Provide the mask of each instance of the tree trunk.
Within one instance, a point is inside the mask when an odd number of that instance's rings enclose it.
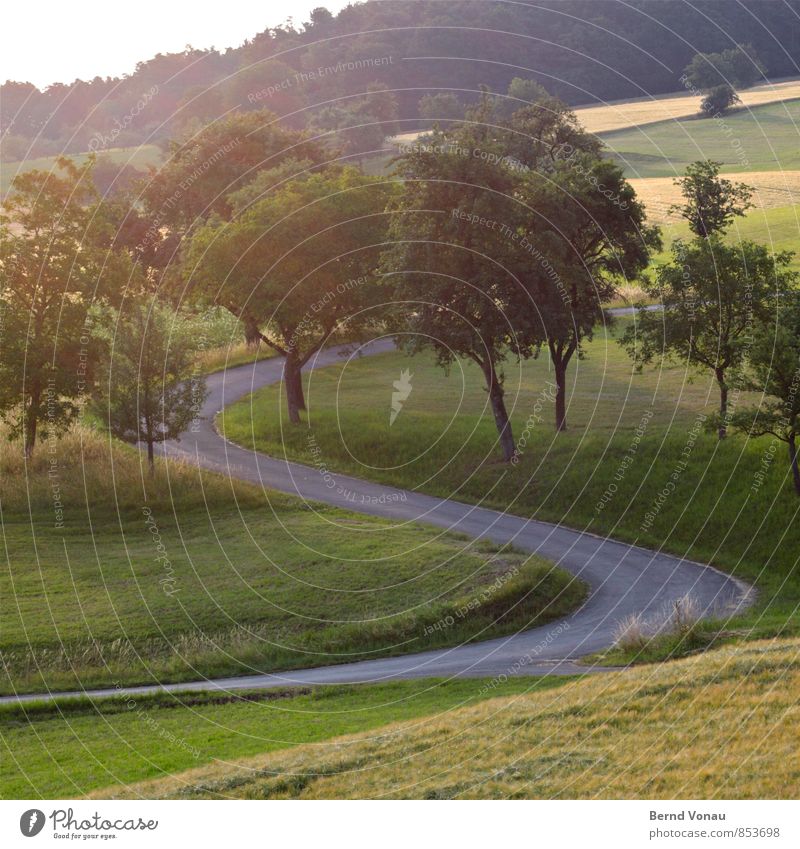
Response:
[[[725,379],[725,373],[724,369],[717,368],[715,371],[716,378],[720,389],[720,424],[718,430],[718,435],[719,441],[727,437],[727,424],[726,420],[727,416],[728,400],[728,388]]]
[[[566,418],[566,384],[567,362],[561,356],[553,358],[554,372],[557,386],[555,404],[555,426],[557,432],[562,432],[567,429]]]
[[[31,459],[36,442],[40,399],[40,391],[36,389],[31,392],[30,400],[30,404],[23,414],[24,418],[23,427],[23,438],[24,454],[27,459]]]
[[[148,455],[149,473],[151,477],[154,476],[155,471],[154,458],[154,444],[151,439],[147,444],[148,451],[147,452]]]
[[[301,423],[300,411],[306,409],[302,379],[301,365],[291,353],[285,361],[283,378],[285,383],[289,421],[293,424]]]
[[[493,363],[489,362],[483,365],[483,369],[488,392],[505,462],[510,462],[515,455],[515,447],[513,437],[512,428],[504,402],[504,392],[501,384],[498,379]]]
[[[800,496],[800,468],[798,468],[798,460],[796,442],[796,435],[792,432],[788,439],[790,461],[793,477],[794,487],[797,495]]]

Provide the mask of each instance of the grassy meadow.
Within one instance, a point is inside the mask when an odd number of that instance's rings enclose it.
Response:
[[[59,442],[44,444],[25,468],[18,443],[4,444],[0,458],[5,565],[0,578],[0,593],[6,600],[1,646],[4,671],[0,686],[4,693],[110,685],[116,683],[154,683],[327,664],[407,652],[507,633],[566,613],[584,597],[582,585],[542,561],[471,540],[430,534],[412,526],[399,527],[239,484],[175,463],[161,463],[151,480],[141,453],[80,427]],[[426,627],[487,593],[451,628],[426,632]]]
[[[569,682],[567,677],[555,676],[547,678],[513,678],[489,688],[473,679],[397,681],[376,685],[359,685],[277,691],[238,691],[233,694],[197,693],[151,696],[124,696],[92,702],[86,699],[20,706],[0,705],[0,744],[5,752],[0,761],[0,798],[60,798],[80,796],[111,785],[126,784],[159,778],[206,764],[225,764],[232,760],[375,729],[392,722],[416,720],[419,725],[452,711],[490,698],[549,690]]]
[[[599,134],[635,126],[642,126],[663,121],[692,117],[700,113],[701,96],[686,92],[639,98],[576,108],[576,114],[582,125],[591,132]],[[792,79],[755,86],[738,92],[741,102],[735,109],[744,110],[774,102],[800,98],[800,81]]]
[[[601,329],[586,349],[587,357],[570,366],[567,433],[555,434],[548,358],[505,365],[506,396],[519,452],[518,466],[500,463],[497,435],[479,373],[470,363],[458,362],[447,376],[426,353],[410,358],[399,352],[345,361],[307,376],[308,422],[297,428],[288,427],[279,388],[270,386],[228,408],[217,420],[228,438],[243,445],[310,464],[308,436],[312,435],[328,468],[403,486],[615,537],[713,564],[759,586],[759,604],[730,626],[753,636],[785,632],[800,633],[798,559],[800,551],[800,502],[792,492],[785,444],[771,445],[770,438],[748,441],[733,435],[722,443],[703,429],[703,419],[718,403],[716,384],[709,375],[693,373],[678,365],[651,368],[637,374],[615,338],[626,319],[617,328]],[[412,392],[393,425],[388,424],[392,385],[404,368],[411,371]],[[732,404],[758,403],[756,398],[732,391]],[[660,504],[659,494],[676,477],[675,490]]]
[[[800,99],[759,106],[750,110],[735,111],[718,120],[698,117],[679,120],[670,120],[603,133],[600,137],[631,178],[680,176],[691,162],[705,158],[722,162],[726,173],[784,170],[797,170],[800,166],[800,147],[797,142],[800,119]]]
[[[721,649],[689,659],[582,679],[554,689],[492,699],[421,721],[392,723],[375,732],[339,738],[333,745],[313,744],[230,763],[202,766],[157,780],[108,788],[93,795],[104,798],[236,798],[247,799],[420,798],[431,799],[502,798],[707,799],[798,798],[800,763],[795,756],[799,712],[796,695],[800,682],[800,640],[764,641]]]
[[[150,166],[157,166],[162,161],[162,150],[156,145],[150,144],[120,148],[110,148],[98,151],[98,155],[102,155],[118,165],[126,164],[144,171]],[[53,170],[57,156],[47,156],[28,159],[18,162],[3,162],[0,171],[0,198],[7,193],[15,176],[36,169],[46,171]],[[89,153],[67,155],[78,165],[82,164],[89,158]]]

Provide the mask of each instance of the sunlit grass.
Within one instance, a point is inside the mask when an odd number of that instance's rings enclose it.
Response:
[[[721,443],[703,428],[703,417],[717,407],[718,395],[713,378],[673,366],[636,372],[613,336],[601,332],[587,348],[587,358],[571,366],[568,396],[568,432],[556,435],[546,382],[551,379],[546,358],[506,366],[506,396],[520,453],[518,466],[510,467],[500,462],[496,432],[478,370],[467,363],[457,363],[447,377],[425,353],[411,359],[400,353],[358,359],[314,373],[308,379],[308,423],[295,428],[288,425],[278,387],[268,387],[228,408],[219,418],[227,436],[240,444],[310,464],[321,458],[329,468],[443,496],[483,504],[660,549],[718,566],[760,587],[759,603],[735,625],[757,634],[800,633],[798,559],[800,552],[800,500],[793,494],[784,443],[777,443],[772,458],[770,438],[749,441],[734,435]],[[411,370],[413,390],[394,424],[389,423],[392,383],[404,368]],[[759,402],[757,395],[736,394],[737,405]],[[659,494],[672,485],[675,490],[660,504]],[[316,457],[309,452],[309,437],[320,450]]]
[[[70,700],[48,705],[0,706],[0,737],[5,750],[0,760],[0,794],[4,798],[72,798],[112,784],[156,778],[208,763],[223,762],[377,728],[390,722],[413,719],[423,724],[431,717],[499,695],[539,691],[564,685],[570,678],[555,676],[547,678],[513,678],[488,690],[481,679],[396,681],[377,685],[331,686],[309,690],[238,692],[231,694],[199,693],[123,696],[93,702]]]
[[[83,426],[59,441],[41,444],[32,462],[25,464],[19,444],[3,441],[0,456],[2,522],[6,562],[0,578],[3,605],[2,654],[4,673],[0,686],[5,692],[164,682],[334,663],[413,651],[511,632],[564,614],[583,598],[583,586],[544,562],[482,543],[440,535],[435,539],[415,526],[400,526],[267,492],[177,463],[160,461],[151,479],[141,453]],[[426,631],[427,626],[460,610],[502,576],[500,588],[448,629]]]
[[[308,745],[290,751],[251,758],[237,764],[203,767],[155,781],[101,791],[102,797],[261,798],[598,798],[628,799],[725,798],[798,798],[800,767],[796,756],[796,733],[800,712],[796,697],[800,682],[800,640],[783,640],[725,648],[686,660],[582,679],[555,690],[491,700],[420,723],[398,723],[385,726],[377,733],[340,738],[336,746]]]

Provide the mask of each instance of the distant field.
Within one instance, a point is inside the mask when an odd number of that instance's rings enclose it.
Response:
[[[755,190],[752,197],[755,210],[766,210],[783,207],[788,208],[800,203],[800,170],[792,171],[766,171],[740,172],[735,175],[735,181],[747,184]],[[652,178],[633,178],[629,181],[634,188],[639,199],[643,201],[647,209],[650,220],[659,224],[681,220],[680,213],[668,211],[670,206],[684,202],[679,188],[674,183],[675,177],[654,177]]]
[[[726,172],[742,172],[786,170],[793,171],[800,169],[800,146],[798,142],[800,129],[800,99],[758,107],[725,115],[721,122],[711,119],[672,120],[603,134],[601,138],[625,169],[628,177],[666,177],[680,175],[691,162],[704,158],[721,161]]]
[[[102,151],[99,155],[107,156],[117,164],[128,164],[143,171],[150,165],[156,165],[161,161],[162,153],[159,147],[155,145],[144,145],[135,147],[123,148],[112,148]],[[0,163],[0,195],[4,195],[8,190],[15,176],[29,170],[39,169],[48,171],[52,169],[57,157],[50,156],[26,160],[19,162],[6,162]],[[68,155],[77,163],[82,163],[89,157],[88,153]]]
[[[765,244],[775,251],[792,251],[796,254],[791,267],[800,272],[800,205],[750,210],[746,216],[734,220],[726,236],[727,241],[733,244],[746,239]],[[686,222],[670,220],[663,225],[663,238],[666,250],[655,258],[655,262],[664,262],[669,260],[668,246],[678,237],[687,238],[690,234]]]
[[[422,721],[394,723],[372,732],[235,762],[201,767],[154,781],[97,792],[101,798],[377,798],[702,799],[797,798],[800,794],[800,761],[796,756],[797,729],[800,718],[797,694],[800,683],[800,640],[781,640],[726,648],[685,660],[583,679],[553,690],[490,700]]]
[[[577,107],[575,111],[580,121],[587,130],[594,133],[605,133],[630,127],[639,126],[661,121],[685,118],[699,113],[701,97],[688,93],[680,93],[611,102],[597,106]],[[775,102],[800,98],[800,80],[791,80],[761,85],[739,92],[742,103],[740,109],[746,109]]]

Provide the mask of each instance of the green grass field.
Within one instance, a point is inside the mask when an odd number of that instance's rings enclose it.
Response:
[[[112,452],[101,435],[82,428],[57,444],[53,455],[44,444],[25,475],[13,445],[2,449],[2,514],[6,563],[0,578],[0,593],[5,600],[2,636],[3,691],[35,691],[139,682],[152,683],[325,664],[406,652],[509,632],[565,613],[583,598],[582,585],[543,562],[471,540],[430,534],[412,526],[398,526],[258,490],[174,464],[161,464],[155,480],[148,480],[138,451],[115,445]],[[482,600],[450,628],[425,632],[427,627],[481,596]],[[59,481],[64,528],[56,528],[51,481]],[[50,458],[57,459],[57,476],[48,478]]]
[[[372,732],[340,738],[331,745],[313,744],[227,763],[204,766],[150,782],[108,788],[94,795],[104,798],[208,798],[278,799],[293,798],[395,798],[440,799],[484,798],[585,799],[776,799],[799,798],[800,766],[795,752],[799,714],[796,695],[800,682],[800,640],[780,640],[726,648],[689,659],[590,677],[554,689],[489,700],[421,721],[397,722]]]
[[[111,148],[101,151],[102,155],[119,164],[126,164],[141,170],[146,170],[148,166],[158,164],[162,158],[162,150],[156,145],[143,145],[135,147],[119,148]],[[52,156],[29,159],[21,162],[3,162],[0,171],[0,196],[4,196],[9,189],[15,176],[30,170],[36,169],[50,171],[54,166],[57,157]],[[69,158],[79,164],[84,163],[90,154],[70,154]]]
[[[231,697],[205,693],[105,699],[96,702],[63,700],[56,705],[0,706],[0,737],[4,752],[0,762],[0,798],[63,798],[79,796],[113,784],[125,784],[157,778],[191,768],[328,740],[344,734],[363,732],[400,720],[428,720],[489,698],[547,690],[568,683],[569,678],[556,676],[548,678],[513,678],[489,688],[476,679],[398,681],[379,685],[339,686],[312,690],[239,692]]]
[[[798,142],[798,126],[800,122],[800,99],[752,108],[748,111],[735,112],[718,120],[697,118],[678,121],[668,121],[602,134],[601,139],[624,166],[628,177],[651,177],[680,176],[691,162],[705,158],[723,162],[725,172],[794,169],[800,168],[800,146]]]
[[[718,404],[714,381],[676,366],[635,372],[611,332],[601,331],[587,349],[587,358],[571,366],[568,405],[569,431],[554,433],[547,358],[506,366],[506,397],[521,455],[518,467],[501,464],[495,430],[479,374],[470,364],[457,363],[447,377],[425,353],[411,359],[400,353],[357,359],[316,372],[308,377],[308,426],[288,427],[277,387],[266,388],[230,407],[219,420],[228,438],[271,454],[311,463],[308,435],[312,435],[327,467],[409,488],[484,504],[665,550],[716,565],[759,586],[759,604],[735,626],[758,635],[790,630],[800,634],[798,559],[800,551],[800,503],[790,487],[785,446],[780,442],[772,459],[769,437],[749,442],[734,436],[722,443],[703,431],[702,417]],[[411,370],[413,391],[393,426],[388,425],[392,386],[403,368]],[[675,491],[660,505],[659,493],[676,478]],[[756,400],[740,392],[739,405]]]
[[[727,241],[733,244],[746,240],[751,240],[766,245],[774,252],[791,251],[795,254],[792,263],[792,269],[800,271],[800,206],[790,206],[751,210],[744,216],[734,220],[726,236]],[[690,233],[687,224],[683,221],[663,223],[662,230],[665,250],[654,258],[655,263],[670,262],[669,246],[676,238],[689,239]]]

